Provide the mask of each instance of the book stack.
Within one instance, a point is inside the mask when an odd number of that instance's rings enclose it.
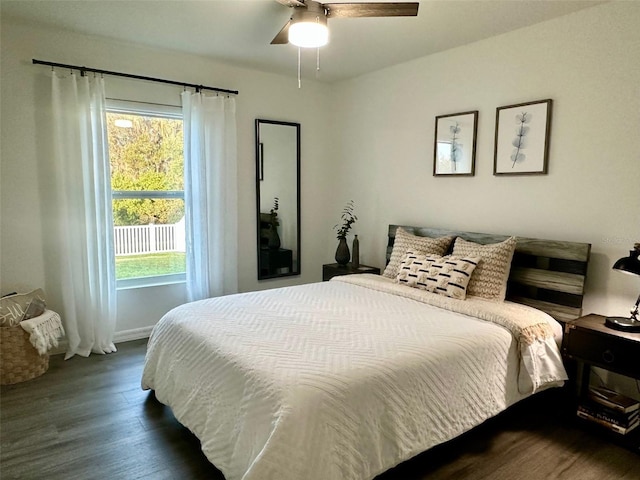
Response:
[[[611,390],[600,387],[591,387],[589,391],[588,395],[578,407],[577,416],[605,427],[614,432],[624,435],[628,433],[640,425],[640,402]]]

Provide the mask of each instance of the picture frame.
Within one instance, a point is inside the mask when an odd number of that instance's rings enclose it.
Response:
[[[433,176],[473,176],[475,172],[475,162],[478,116],[478,110],[435,116],[434,161],[433,166]]]
[[[552,110],[552,99],[534,101],[499,107],[496,110],[495,144],[494,151],[494,175],[526,175],[547,174]]]

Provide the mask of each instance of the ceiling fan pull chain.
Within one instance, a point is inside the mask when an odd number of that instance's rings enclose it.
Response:
[[[320,48],[318,45],[317,49],[316,68],[316,78],[318,78],[318,74],[320,70]],[[316,15],[316,24],[320,24],[320,17]],[[326,9],[324,9],[324,14],[326,18],[327,13]]]
[[[298,85],[299,90],[301,87],[301,49],[302,48],[298,47],[298,62],[297,69]]]

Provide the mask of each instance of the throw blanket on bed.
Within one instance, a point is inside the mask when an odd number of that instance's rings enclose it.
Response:
[[[52,348],[58,346],[58,338],[65,334],[60,316],[55,312],[50,310],[46,310],[42,315],[20,322],[20,326],[30,335],[29,339],[31,343],[40,355],[44,355]]]
[[[549,354],[561,363],[559,352],[553,347],[554,337],[550,322],[554,321],[549,315],[534,308],[510,302],[496,302],[477,297],[471,297],[461,300],[414,288],[399,284],[392,279],[369,274],[333,277],[331,281],[345,282],[401,296],[444,309],[495,323],[504,327],[510,331],[518,342],[521,358],[519,377],[519,388],[522,393],[534,393],[548,381],[542,372],[547,371],[547,366],[540,363],[547,363]]]

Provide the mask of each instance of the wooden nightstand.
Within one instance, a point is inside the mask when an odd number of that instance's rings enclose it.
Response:
[[[380,269],[376,267],[369,266],[361,264],[358,268],[353,267],[352,263],[348,263],[347,265],[342,265],[336,263],[332,264],[323,264],[323,281],[327,281],[336,276],[355,274],[364,273],[376,274],[380,275]]]
[[[591,314],[566,323],[562,345],[562,352],[564,356],[582,361],[589,367],[593,365],[633,378],[640,379],[640,333],[628,333],[609,328],[604,325],[604,316]],[[590,368],[586,368],[586,373],[588,376]]]
[[[590,314],[566,323],[564,329],[564,335],[562,343],[562,353],[565,358],[578,360],[584,363],[579,397],[584,398],[588,391],[591,371],[591,367],[595,366],[640,380],[640,333],[631,333],[615,330],[604,326],[605,316]],[[608,436],[617,439],[626,446],[640,453],[640,430],[636,429],[626,436],[612,434]]]

